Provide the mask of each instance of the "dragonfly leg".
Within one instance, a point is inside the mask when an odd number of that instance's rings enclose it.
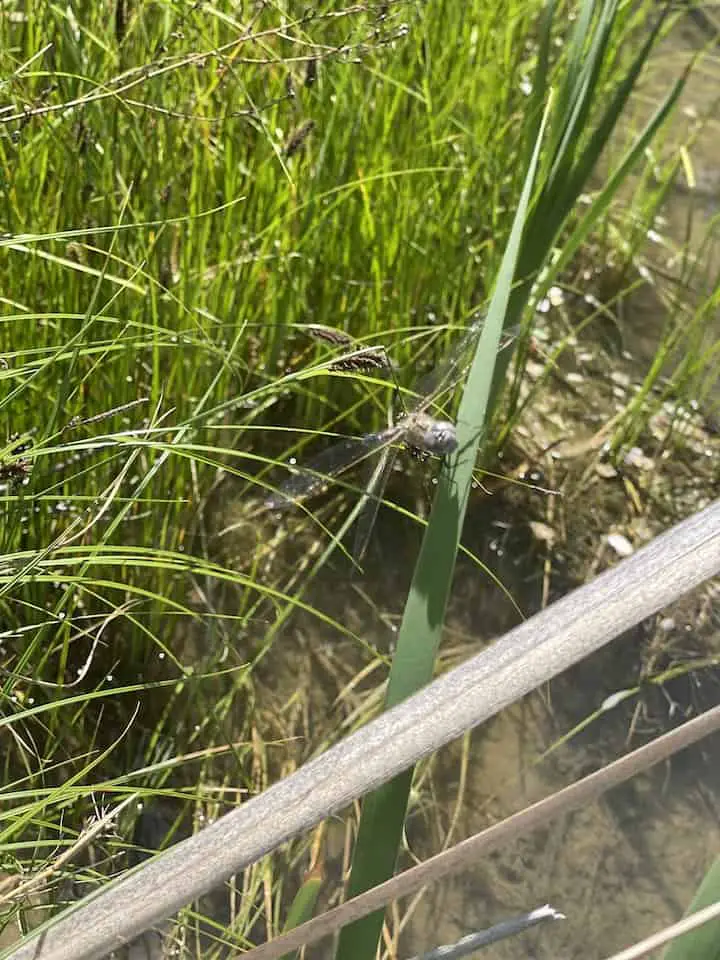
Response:
[[[424,463],[428,460],[431,455],[428,451],[414,445],[408,444],[407,443],[406,448],[411,457],[419,462]]]

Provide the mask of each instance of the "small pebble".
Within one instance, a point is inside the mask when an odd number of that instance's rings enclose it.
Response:
[[[607,544],[621,557],[625,557],[630,556],[634,551],[634,549],[628,538],[621,534],[614,533],[607,535]]]
[[[595,468],[596,473],[603,479],[611,479],[618,476],[618,472],[614,466],[610,463],[605,461],[596,463]]]

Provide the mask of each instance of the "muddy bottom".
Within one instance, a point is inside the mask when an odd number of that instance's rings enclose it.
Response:
[[[630,449],[612,460],[606,450],[607,426],[632,397],[642,367],[632,355],[608,356],[597,342],[580,338],[553,382],[528,409],[495,472],[514,481],[489,478],[472,495],[462,542],[478,561],[461,557],[454,580],[438,669],[445,670],[472,655],[526,617],[596,575],[720,494],[720,438],[699,411],[662,401]],[[720,738],[715,736],[609,794],[599,801],[480,860],[475,869],[432,886],[418,901],[387,914],[394,957],[409,957],[547,903],[567,917],[485,950],[487,957],[603,958],[679,919],[720,848]],[[720,702],[720,584],[708,584],[659,613],[418,768],[401,868],[407,867],[535,802]],[[263,704],[282,721],[263,730],[263,737],[296,737],[281,764],[286,771],[372,717],[381,707],[384,681],[420,541],[420,530],[399,513],[382,508],[362,576],[350,577],[350,564],[339,555],[313,584],[305,598],[358,640],[307,614],[293,617],[260,666]],[[423,482],[398,474],[388,496],[409,510],[423,502]],[[333,838],[326,852],[327,889],[340,885],[344,836]],[[638,692],[608,713],[591,720],[609,696],[637,685]],[[318,947],[308,957],[330,957],[328,946]],[[299,708],[297,691],[308,691]]]
[[[680,919],[702,877],[720,851],[720,743],[716,737],[610,792],[600,801],[561,819],[482,859],[475,869],[433,886],[417,906],[398,955],[410,956],[549,902],[568,919],[547,924],[483,951],[483,957],[602,958]],[[624,637],[553,683],[549,688],[512,707],[471,735],[467,781],[454,840],[470,835],[587,774],[681,720],[720,700],[718,677],[700,673],[677,686],[654,689],[599,720],[541,763],[538,757],[602,702],[604,694],[637,681],[637,656],[648,643],[649,624]],[[699,597],[674,611],[678,630],[687,633],[704,601]],[[440,805],[439,820],[449,823],[456,799],[449,788]],[[720,630],[707,624],[706,643],[720,653]],[[432,851],[427,839],[418,837],[415,852],[425,856]],[[447,783],[452,783],[453,760],[446,759]]]
[[[703,875],[720,851],[720,739],[715,736],[606,795],[602,800],[479,860],[476,868],[431,886],[405,916],[409,903],[388,919],[398,957],[409,957],[548,902],[568,919],[547,924],[483,952],[487,957],[602,958],[680,918]],[[408,848],[400,860],[403,869],[543,798],[720,701],[720,585],[710,584],[664,610],[440,753],[416,771],[417,790],[407,823]],[[365,577],[351,582],[341,563],[315,584],[307,599],[365,639],[364,648],[304,615],[293,620],[261,668],[266,707],[285,716],[298,688],[312,691],[288,734],[298,736],[291,750],[297,764],[377,711],[387,667],[381,656],[391,649],[419,537],[389,510],[381,513]],[[554,544],[548,585],[547,545],[532,532],[547,516],[548,500],[522,487],[487,498],[478,493],[468,515],[465,542],[497,575],[526,615],[570,588],[570,573],[594,564],[595,572],[618,560],[603,542],[610,514],[621,524],[617,501],[606,496],[605,512],[591,496],[593,523],[577,509],[570,518],[555,504],[556,526],[566,528],[567,538]],[[468,560],[461,560],[455,579],[439,669],[446,669],[473,654],[519,621],[518,612],[497,585]],[[325,850],[328,888],[340,880],[344,833],[338,825]],[[557,745],[598,710],[607,697],[641,682],[639,693]],[[685,663],[679,676],[659,683],[665,669]],[[328,944],[313,948],[308,957],[330,957]],[[387,565],[389,555],[408,561]]]

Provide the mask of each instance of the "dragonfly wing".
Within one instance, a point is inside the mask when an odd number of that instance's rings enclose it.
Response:
[[[413,386],[411,391],[414,395],[414,399],[411,404],[411,409],[418,407],[427,399],[432,399],[456,383],[467,365],[470,348],[474,345],[484,326],[486,318],[485,313],[470,325],[445,359],[438,364],[430,373],[420,378]]]
[[[396,430],[385,430],[378,433],[370,434],[360,438],[351,438],[335,444],[301,467],[266,500],[266,506],[273,510],[289,508],[297,501],[314,495],[326,487],[330,479],[362,461],[384,445],[395,439]]]
[[[396,456],[396,450],[387,446],[373,473],[364,496],[365,501],[357,521],[353,550],[353,556],[356,562],[360,563],[367,548],[387,482],[392,470]]]

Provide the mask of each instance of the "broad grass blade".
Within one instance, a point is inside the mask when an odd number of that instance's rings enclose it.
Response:
[[[431,679],[446,608],[463,519],[472,483],[472,476],[485,419],[496,357],[499,349],[529,207],[545,124],[542,123],[484,327],[481,333],[458,414],[458,451],[452,455],[448,472],[442,475],[407,601],[386,696],[386,708],[397,704]],[[392,875],[402,833],[413,770],[408,770],[367,797],[364,801],[347,897],[353,897]],[[340,936],[336,955],[344,960],[370,960],[375,954],[383,923],[383,912],[378,912],[346,927]]]
[[[693,931],[684,935],[673,941],[664,953],[662,960],[720,960],[720,918],[710,921]],[[684,916],[689,916],[720,901],[720,857],[718,857],[710,867]]]

